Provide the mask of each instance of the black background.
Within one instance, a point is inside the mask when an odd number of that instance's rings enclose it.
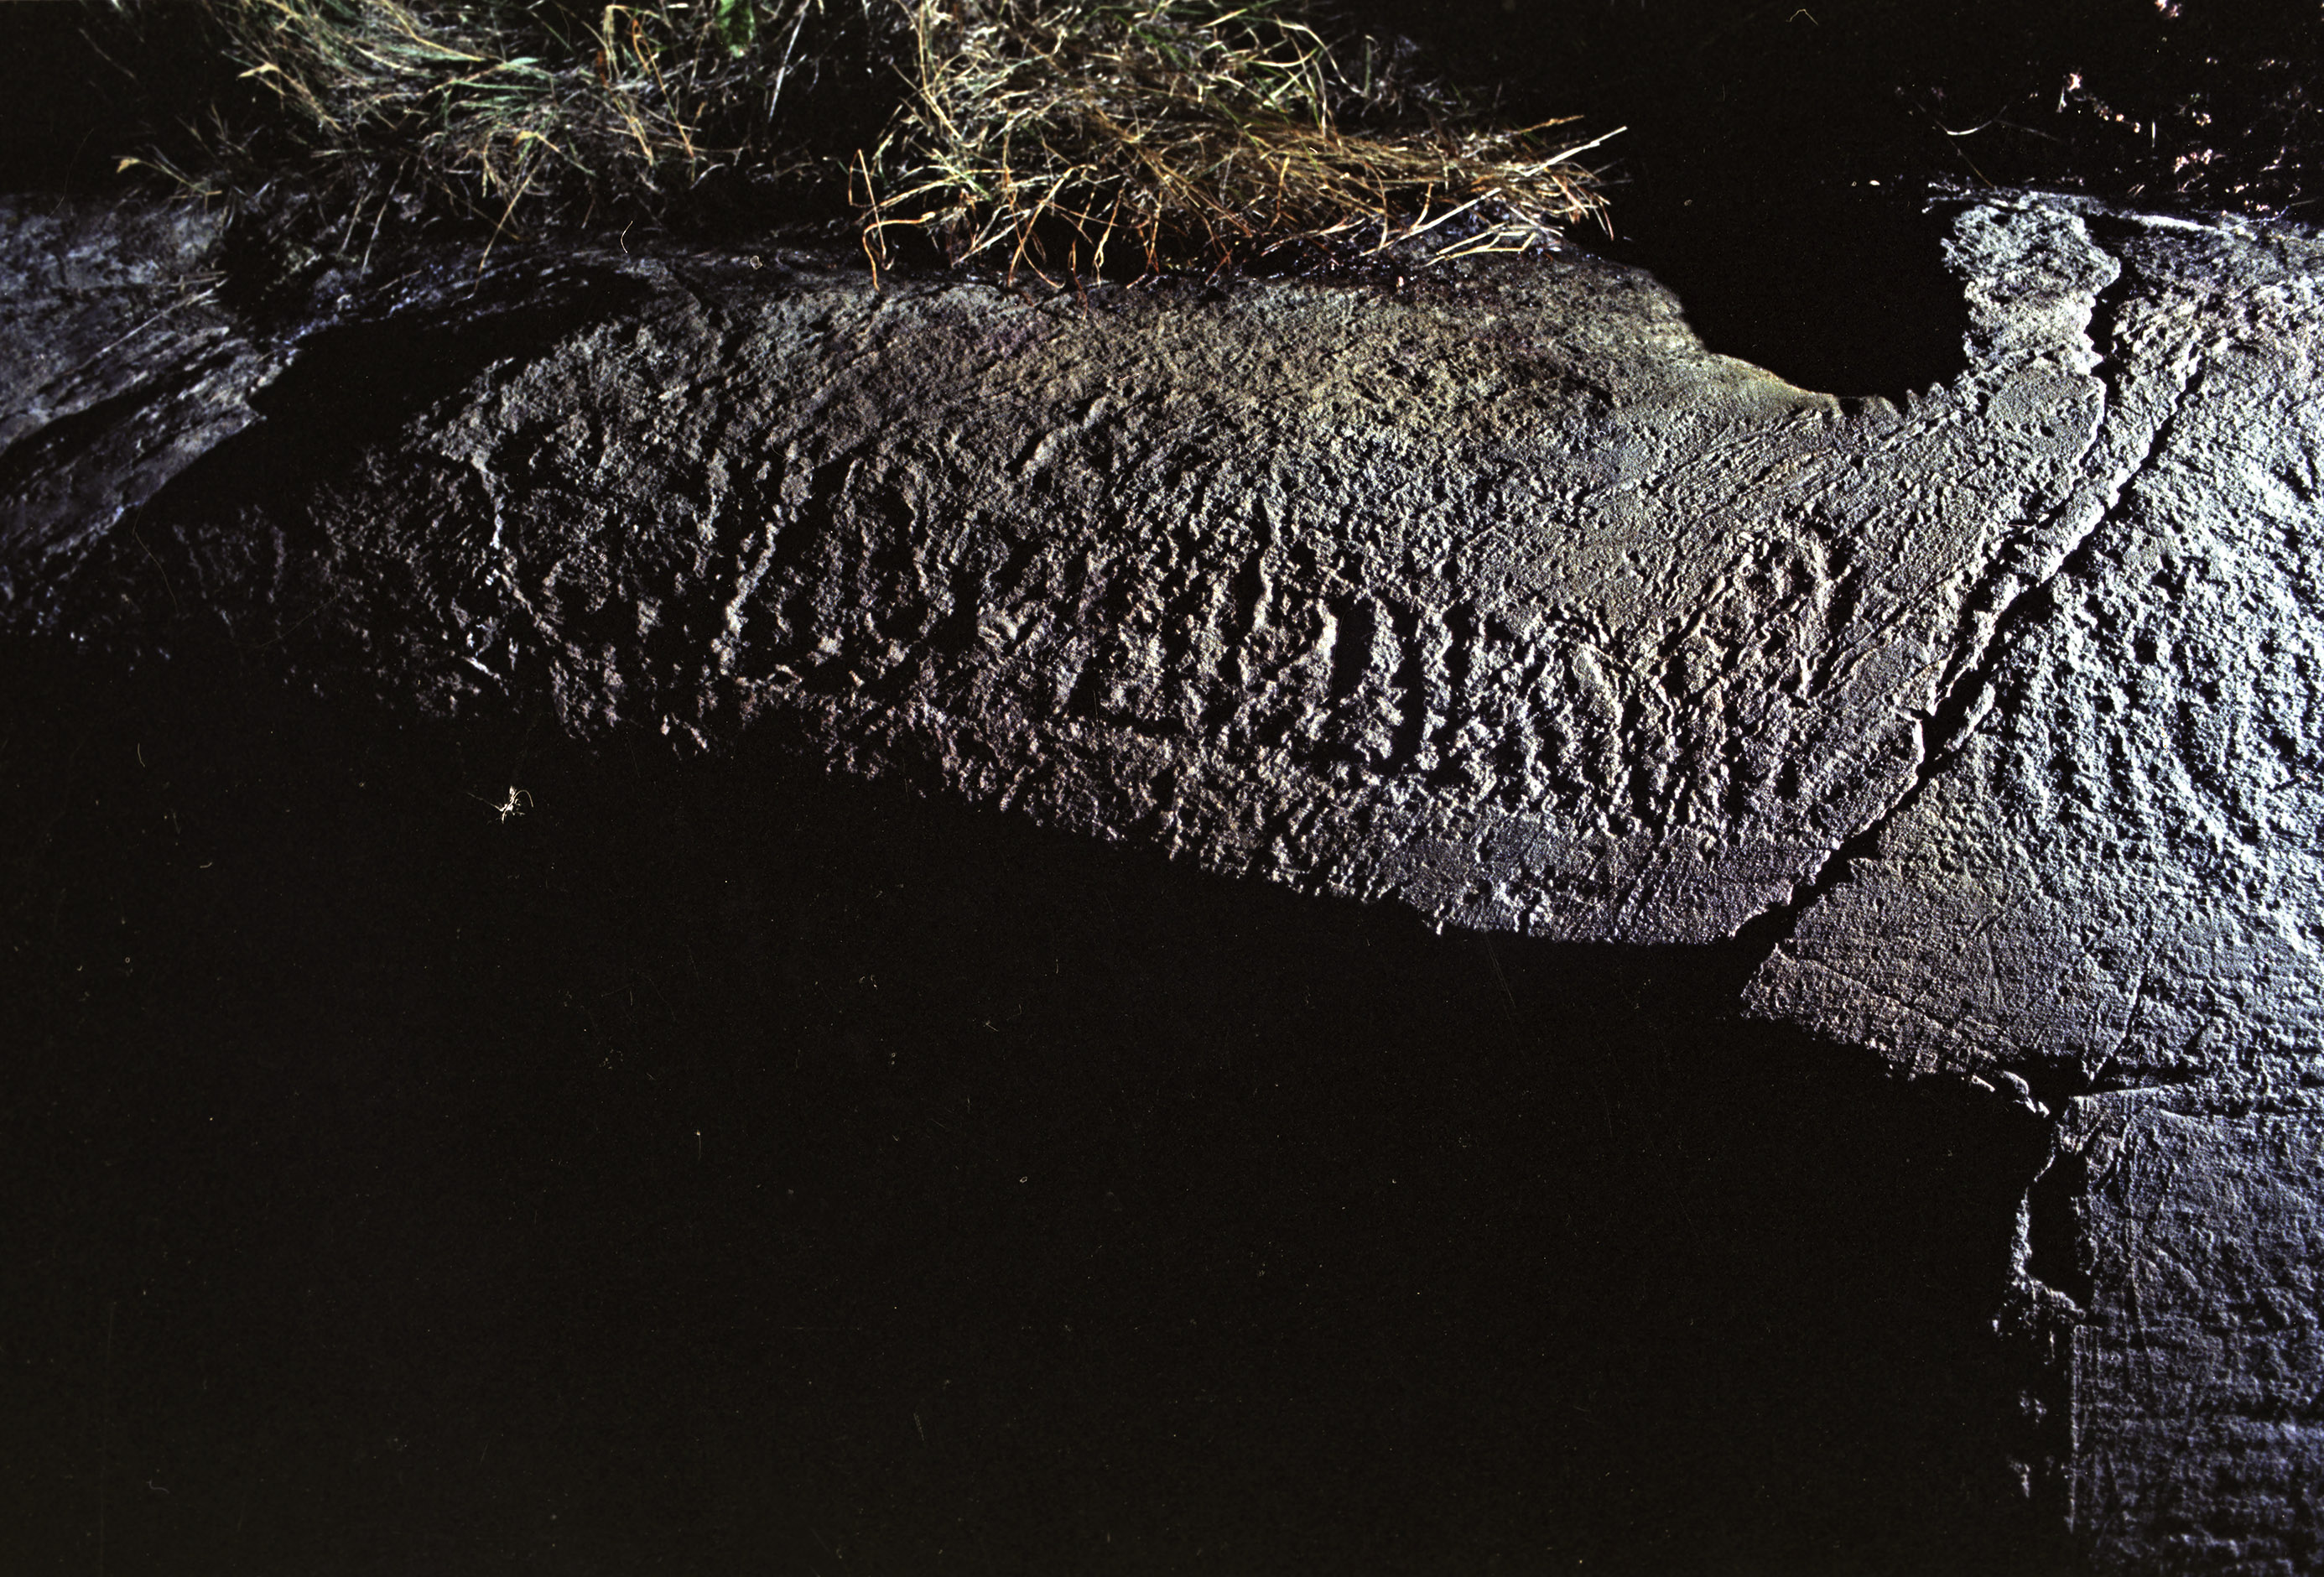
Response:
[[[2014,1381],[1986,1327],[2037,1136],[1958,1094],[1893,1084],[1867,1059],[1731,1018],[1738,953],[1558,947],[1427,933],[1404,914],[1301,899],[757,759],[677,763],[657,738],[584,752],[523,729],[455,730],[297,700],[217,663],[126,678],[16,652],[0,761],[12,1028],[0,1194],[0,1526],[20,1569],[134,1572],[661,1571],[2052,1572],[2059,1558],[2003,1471]]]

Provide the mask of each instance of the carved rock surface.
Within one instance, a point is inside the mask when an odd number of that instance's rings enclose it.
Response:
[[[2318,1148],[2324,1131],[2319,941],[2324,941],[2324,512],[2319,512],[2319,272],[2324,249],[2303,238],[2090,213],[2090,233],[2124,268],[2099,323],[2108,414],[2091,460],[2110,501],[2027,610],[1971,705],[1981,720],[1931,769],[1926,787],[1849,858],[1751,982],[1753,1008],[1872,1047],[1913,1070],[2008,1067],[2062,1108],[2060,1166],[2080,1197],[2071,1242],[2049,1246],[2071,1333],[2074,1513],[2121,1569],[2311,1571],[2324,1557],[2324,1305]]]
[[[2318,621],[2324,420],[2317,403],[2321,249],[2306,241],[2096,219],[2093,227],[2126,268],[2103,324],[2107,417],[2088,462],[2107,501],[2034,600],[1973,705],[1982,718],[1932,770],[1929,785],[1818,899],[1761,972],[1755,996],[1768,1011],[1803,1015],[1920,1068],[2002,1061],[2071,1085],[2209,1083],[2252,1100],[2318,1083],[2319,896],[2324,625]]]
[[[2319,1560],[2318,1173],[2319,584],[2318,244],[2295,234],[2123,215],[2079,199],[2008,194],[1960,206],[1949,254],[1971,308],[1966,371],[1904,403],[1833,401],[1705,350],[1652,279],[1582,258],[1486,266],[1394,290],[1291,283],[1027,294],[988,282],[870,280],[815,256],[419,259],[318,290],[304,313],[262,333],[185,294],[207,256],[191,229],[151,275],[25,272],[8,311],[72,346],[180,302],[132,358],[28,351],[1,420],[0,625],[163,653],[217,633],[306,681],[440,711],[548,705],[576,733],[644,726],[696,747],[770,731],[831,763],[1311,890],[1404,902],[1436,923],[1624,943],[1765,938],[1748,1005],[1923,1073],[1964,1074],[2055,1117],[2057,1156],[2029,1204],[2013,1296],[2069,1385],[2051,1472],[2093,1555],[2118,1570],[2297,1571]],[[10,254],[48,246],[32,217],[10,213]]]
[[[1275,284],[1189,298],[1113,289],[1031,302],[988,284],[900,284],[877,293],[856,273],[580,260],[551,278],[521,262],[450,300],[359,308],[398,340],[472,338],[493,310],[537,317],[565,292],[586,323],[487,365],[402,423],[361,400],[380,328],[325,329],[260,403],[271,420],[146,512],[134,541],[97,545],[88,583],[139,586],[140,613],[60,614],[82,631],[193,604],[318,674],[348,668],[437,708],[545,693],[576,731],[639,723],[707,742],[774,721],[854,772],[891,772],[1101,836],[1156,841],[1222,871],[1412,905],[1434,920],[1572,939],[1711,940],[1779,905],[1914,783],[1929,719],[1977,664],[2015,586],[2048,575],[2100,505],[2087,458],[2105,402],[2080,329],[2112,267],[2069,215],[2031,207],[1981,214],[1967,246],[2005,248],[1973,373],[1901,411],[1877,401],[1849,411],[1700,347],[1670,297],[1642,274],[1578,262],[1479,271],[1424,292]],[[33,602],[70,607],[72,584],[52,580]]]
[[[2065,1128],[2060,1162],[2076,1193],[2074,1261],[2061,1269],[2085,1305],[2070,1336],[2072,1516],[2104,1571],[2308,1572],[2324,1559],[2324,1434],[2317,1388],[2324,1360],[2318,1266],[2324,1263],[2324,1111],[2310,1099],[2250,1107],[2180,1093],[2123,1093],[2077,1099]]]

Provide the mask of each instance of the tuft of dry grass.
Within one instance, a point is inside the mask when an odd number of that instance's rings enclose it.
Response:
[[[1605,138],[1551,145],[1541,135],[1564,122],[1510,130],[1486,124],[1443,89],[1406,80],[1394,57],[1369,39],[1337,49],[1282,0],[916,0],[911,5],[913,94],[876,153],[859,161],[857,195],[872,249],[897,227],[927,232],[956,261],[1005,254],[1009,266],[1102,267],[1124,247],[1147,265],[1239,261],[1316,243],[1377,252],[1471,215],[1464,234],[1436,256],[1529,249],[1566,224],[1602,214],[1596,178],[1576,161]]]
[[[771,140],[721,137],[706,130],[760,99],[774,109],[783,72],[768,80],[757,59],[761,18],[787,19],[751,0],[665,0],[598,5],[527,4],[521,0],[207,0],[224,49],[243,67],[242,78],[272,97],[282,139],[303,152],[310,173],[378,193],[399,187],[506,222],[531,193],[546,205],[654,204],[745,158],[776,163]],[[820,0],[784,0],[795,39]],[[222,151],[247,154],[246,142]]]
[[[844,189],[875,267],[903,234],[925,236],[952,259],[1075,272],[1132,262],[1147,269],[1254,262],[1291,249],[1343,258],[1440,232],[1439,256],[1526,249],[1603,209],[1596,179],[1578,161],[1603,140],[1554,142],[1547,125],[1500,128],[1450,92],[1412,80],[1395,52],[1369,39],[1327,39],[1300,0],[200,0],[217,40],[267,113],[237,127],[220,113],[212,143],[229,183],[249,189],[295,165],[360,217],[366,205],[466,212],[503,229],[522,216],[668,215],[720,172],[735,172],[766,192]],[[859,107],[885,95],[893,115],[856,127],[832,115],[833,81]]]

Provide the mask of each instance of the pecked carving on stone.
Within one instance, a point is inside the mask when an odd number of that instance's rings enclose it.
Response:
[[[2048,1244],[2071,1370],[2070,1512],[2106,1570],[2294,1571],[2316,1563],[2324,1465],[2324,1320],[2316,1163],[2324,1097],[2317,946],[2324,917],[2324,795],[2318,778],[2324,679],[2324,512],[2319,509],[2319,291],[2324,249],[2301,235],[2091,213],[2094,232],[2125,268],[2101,325],[2110,413],[2106,503],[1979,683],[1980,722],[1905,807],[1858,846],[1758,970],[1747,992],[1752,1010],[1873,1047],[1913,1071],[2010,1069],[2058,1111],[2058,1169],[2076,1197],[2066,1240]]]
[[[2044,576],[2095,510],[2085,472],[2106,402],[2082,328],[2112,266],[2069,212],[1980,210],[1965,248],[2014,246],[1970,373],[1905,404],[1841,405],[1702,348],[1670,297],[1644,275],[1580,259],[1470,273],[1405,292],[1279,282],[1185,295],[1111,287],[1032,302],[990,284],[869,282],[811,267],[578,264],[579,293],[633,291],[630,303],[489,366],[397,426],[351,436],[318,420],[309,388],[365,375],[327,330],[258,401],[270,420],[143,512],[132,553],[171,567],[178,595],[322,678],[336,670],[439,708],[544,699],[576,731],[639,724],[713,747],[747,727],[779,727],[851,771],[892,774],[1097,835],[1158,844],[1222,871],[1415,907],[1433,921],[1572,939],[1711,940],[1781,905],[1914,785],[1948,690],[1977,665],[2015,580]],[[380,314],[401,334],[456,340],[489,288]],[[96,574],[139,581],[112,540]]]

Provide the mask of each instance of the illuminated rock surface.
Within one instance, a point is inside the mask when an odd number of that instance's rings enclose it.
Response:
[[[14,214],[9,413],[0,417],[0,625],[150,656],[217,638],[319,689],[438,714],[549,707],[577,736],[648,729],[688,752],[772,735],[830,765],[1311,891],[1406,904],[1436,924],[1572,941],[1755,944],[1748,1007],[1923,1074],[1968,1075],[2054,1120],[2057,1157],[2033,1191],[2001,1328],[2050,1357],[2044,1446],[2024,1471],[2103,1565],[2292,1571],[2319,1558],[2319,715],[2317,287],[2324,248],[2291,234],[2148,219],[2070,199],[2004,196],[1960,206],[1949,254],[1970,305],[1967,370],[1903,403],[1833,401],[1705,351],[1647,277],[1583,259],[1486,267],[1386,289],[1296,283],[1035,294],[952,281],[888,281],[805,256],[459,258],[323,289],[263,334],[201,292],[209,233],[150,219],[130,244]]]

